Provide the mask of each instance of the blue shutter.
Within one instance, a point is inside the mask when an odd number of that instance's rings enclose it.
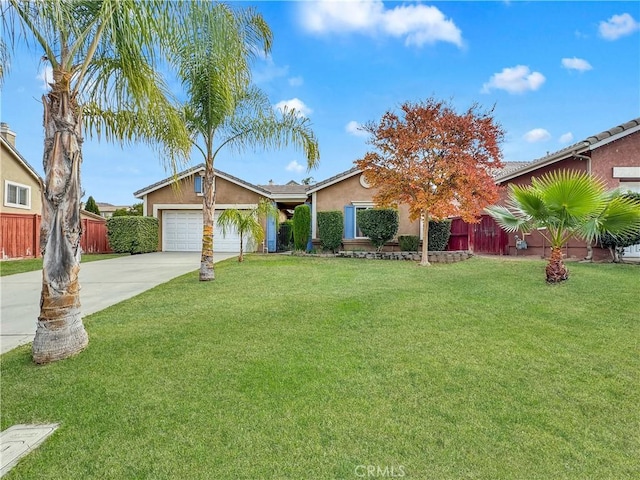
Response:
[[[202,176],[198,174],[197,173],[194,177],[194,189],[195,193],[202,193]]]
[[[276,239],[277,235],[276,226],[276,220],[275,216],[269,215],[267,218],[267,252],[276,252],[277,248],[277,244]]]
[[[351,205],[346,205],[344,208],[344,239],[353,239],[355,236],[355,206]]]

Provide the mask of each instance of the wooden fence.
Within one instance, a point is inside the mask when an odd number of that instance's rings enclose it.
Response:
[[[457,251],[461,250],[464,251],[469,250],[475,253],[482,254],[509,255],[509,240],[508,236],[497,224],[492,217],[483,214],[479,223],[473,224],[465,223],[462,219],[458,218],[452,219],[451,234],[447,248],[448,250]]]
[[[3,259],[30,258],[40,257],[40,247],[39,249],[41,216],[37,214],[15,214],[1,213],[0,218],[0,252]],[[110,253],[111,250],[108,243],[106,221],[83,218],[81,220],[82,227],[81,248],[85,253]]]

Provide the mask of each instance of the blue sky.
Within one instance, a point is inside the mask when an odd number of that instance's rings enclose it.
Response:
[[[386,111],[396,109],[405,101],[420,101],[431,96],[450,100],[460,112],[476,102],[486,108],[495,107],[494,116],[507,132],[503,148],[504,161],[530,161],[640,115],[640,2],[323,2],[236,2],[237,7],[252,5],[263,15],[274,33],[272,53],[254,64],[254,82],[268,94],[274,106],[288,104],[309,117],[320,144],[320,167],[307,173],[302,153],[293,150],[267,151],[244,155],[220,154],[215,167],[256,184],[283,183],[311,176],[318,181],[348,169],[368,150],[367,139],[356,127],[365,122],[378,120]],[[140,146],[123,148],[87,137],[83,149],[82,185],[87,199],[90,194],[98,201],[127,206],[136,201],[132,193],[169,175],[156,152]],[[1,117],[17,135],[17,146],[25,158],[42,174],[42,107],[39,100],[44,91],[39,52],[16,51],[2,91]],[[203,160],[194,150],[190,166]]]

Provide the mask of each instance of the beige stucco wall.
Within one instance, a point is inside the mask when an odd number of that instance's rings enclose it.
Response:
[[[12,151],[7,148],[3,142],[0,142],[0,156],[1,160],[0,177],[0,187],[1,193],[0,212],[4,213],[23,214],[40,214],[42,209],[42,204],[40,186],[38,182],[31,173],[15,155]],[[30,187],[30,208],[18,208],[5,205],[6,194],[5,191],[5,181],[7,180],[22,185]]]
[[[324,211],[338,210],[344,212],[345,205],[350,205],[354,202],[373,202],[373,196],[375,193],[375,189],[365,188],[360,184],[360,173],[351,177],[329,186],[316,192],[315,199],[317,212]],[[399,210],[399,224],[398,235],[419,235],[419,220],[412,222],[409,221],[408,205],[400,205]]]

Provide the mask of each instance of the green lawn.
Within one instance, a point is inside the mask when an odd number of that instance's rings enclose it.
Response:
[[[4,276],[40,270],[42,269],[42,258],[29,258],[31,259],[9,260],[0,262],[0,276]],[[83,254],[81,258],[81,262],[84,263],[95,261],[108,259],[123,256],[123,254]]]
[[[243,265],[231,260],[218,265],[216,282],[198,283],[196,271],[87,318],[91,342],[87,350],[75,358],[44,367],[33,366],[28,345],[2,356],[2,430],[16,423],[61,422],[59,430],[5,478],[9,479],[360,479],[371,465],[378,478],[443,479],[640,479],[640,325],[638,297],[640,266],[572,263],[569,283],[551,287],[544,282],[544,262],[476,258],[460,263],[421,268],[412,263],[251,255]]]

